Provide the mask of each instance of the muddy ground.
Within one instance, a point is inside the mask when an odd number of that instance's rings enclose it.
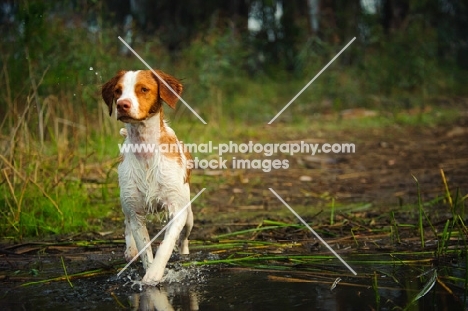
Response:
[[[204,223],[216,226],[211,220],[219,221],[219,218],[231,223],[267,219],[285,218],[290,220],[294,218],[268,188],[272,188],[292,207],[309,216],[319,214],[328,217],[333,203],[337,209],[367,207],[367,213],[377,215],[384,211],[395,210],[418,202],[418,188],[414,176],[418,180],[422,201],[428,203],[445,195],[445,188],[441,172],[443,170],[452,195],[459,189],[462,196],[468,194],[468,113],[463,110],[457,120],[435,126],[404,126],[396,124],[383,128],[349,128],[337,131],[315,130],[299,135],[292,129],[282,126],[269,127],[265,129],[275,142],[289,142],[332,143],[351,142],[356,144],[356,152],[352,154],[329,154],[282,156],[290,162],[289,169],[279,169],[266,173],[261,170],[204,171],[195,171],[194,175],[204,178],[195,178],[192,187],[194,193],[203,187],[207,187],[201,204],[194,203],[198,219]]]

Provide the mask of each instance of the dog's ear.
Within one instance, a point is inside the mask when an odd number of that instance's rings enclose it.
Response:
[[[164,82],[160,81],[158,77],[154,76],[155,79],[158,79],[160,90],[159,89],[160,98],[165,102],[173,109],[175,109],[175,106],[179,98],[172,91],[172,90],[179,95],[183,92],[183,87],[181,83],[175,78],[161,71],[156,71],[159,77],[165,81],[172,89],[171,90],[166,86]]]
[[[124,71],[119,71],[116,75],[103,85],[102,84],[101,93],[102,97],[106,105],[108,106],[109,110],[109,116],[113,115],[112,114],[113,107],[113,103],[115,99],[114,94],[115,87],[117,83],[122,76],[126,72]]]

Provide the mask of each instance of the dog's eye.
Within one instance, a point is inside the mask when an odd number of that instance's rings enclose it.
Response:
[[[146,93],[150,90],[148,88],[144,87],[142,87],[141,90],[142,93]]]
[[[114,95],[118,97],[122,94],[122,93],[121,89],[115,89],[114,91]]]

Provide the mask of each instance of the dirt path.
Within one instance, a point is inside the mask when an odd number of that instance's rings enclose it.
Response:
[[[295,142],[303,141],[320,143],[329,142],[354,142],[357,150],[354,154],[322,154],[315,156],[304,155],[288,157],[290,165],[288,169],[276,170],[266,173],[261,170],[237,170],[212,172],[194,171],[200,178],[192,185],[193,191],[207,187],[202,204],[195,204],[199,221],[211,223],[210,219],[222,219],[232,224],[236,219],[240,222],[262,218],[276,218],[286,216],[291,219],[292,215],[277,213],[285,210],[283,205],[267,188],[273,188],[289,205],[314,215],[319,210],[329,212],[333,197],[336,208],[370,204],[374,213],[418,202],[417,185],[413,177],[418,178],[423,202],[427,202],[444,195],[445,191],[441,170],[443,171],[453,196],[459,187],[461,195],[468,193],[468,117],[466,113],[454,122],[430,127],[420,126],[402,126],[396,125],[384,128],[360,129],[350,129],[338,131],[307,133],[302,137],[278,127],[269,130],[276,131],[270,135],[278,141]]]

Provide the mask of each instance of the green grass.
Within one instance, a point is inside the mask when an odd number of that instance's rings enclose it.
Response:
[[[0,191],[0,212],[2,221],[0,221],[0,232],[3,238],[19,239],[26,237],[79,232],[99,228],[102,219],[110,213],[109,204],[100,198],[99,204],[103,207],[95,206],[93,199],[98,191],[108,189],[103,182],[109,183],[115,182],[115,174],[111,174],[118,154],[117,139],[113,142],[109,137],[118,137],[117,124],[103,118],[96,120],[98,127],[91,131],[88,122],[94,122],[75,112],[73,99],[63,95],[61,105],[57,104],[59,99],[48,97],[44,99],[33,91],[33,96],[37,96],[44,105],[38,115],[31,101],[27,99],[27,105],[18,121],[16,114],[22,105],[20,97],[11,103],[0,128],[0,133],[4,134],[9,133],[11,140],[4,140],[3,153],[0,157],[1,176]],[[104,197],[100,192],[99,197]]]
[[[100,223],[98,219],[105,217],[110,211],[93,207],[90,201],[88,193],[80,180],[73,176],[75,174],[63,175],[54,168],[44,168],[48,163],[41,162],[37,167],[37,180],[33,179],[34,171],[15,168],[11,174],[5,176],[8,186],[0,187],[1,199],[1,205],[5,207],[1,212],[3,220],[0,225],[0,231],[4,238],[18,238],[34,236],[41,236],[51,234],[59,234],[89,230],[93,228],[99,228]],[[45,178],[54,173],[53,177],[44,182],[40,180]]]

